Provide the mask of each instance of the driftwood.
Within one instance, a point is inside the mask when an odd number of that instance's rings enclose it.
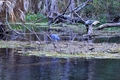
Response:
[[[99,30],[110,27],[120,27],[120,22],[118,23],[106,23],[101,25],[96,28],[96,30]]]

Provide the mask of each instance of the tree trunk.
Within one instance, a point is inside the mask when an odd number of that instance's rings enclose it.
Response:
[[[51,6],[50,11],[51,9],[50,16],[53,17],[54,16],[54,12],[58,12],[58,5],[56,4],[58,4],[57,0],[52,0],[51,2]]]
[[[69,7],[69,11],[72,11],[75,7],[75,1],[73,0],[71,0],[71,3]],[[73,13],[74,12],[70,13],[70,16],[73,17]]]
[[[50,10],[51,6],[51,0],[45,0],[45,11],[47,16],[50,16],[51,12],[51,8]]]

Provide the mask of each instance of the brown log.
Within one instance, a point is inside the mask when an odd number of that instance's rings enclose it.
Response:
[[[120,22],[118,23],[106,23],[101,25],[96,28],[96,30],[99,30],[110,27],[120,27]]]

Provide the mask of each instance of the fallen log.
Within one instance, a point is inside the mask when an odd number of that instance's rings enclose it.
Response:
[[[96,30],[99,30],[110,27],[120,27],[120,22],[118,23],[106,23],[101,25],[96,28]]]

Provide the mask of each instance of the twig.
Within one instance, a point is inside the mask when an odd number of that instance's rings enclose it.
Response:
[[[72,41],[74,41],[74,40],[77,36],[79,34],[77,34],[73,37]]]
[[[28,27],[23,24],[24,27],[28,29],[32,34],[33,32],[39,41],[41,45],[42,44],[40,38],[39,37],[34,30],[32,26],[32,30],[28,28]]]
[[[34,30],[32,26],[32,30],[34,31],[32,31],[36,36],[40,43],[41,44],[42,44],[40,38],[39,37]]]

